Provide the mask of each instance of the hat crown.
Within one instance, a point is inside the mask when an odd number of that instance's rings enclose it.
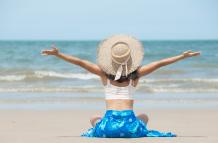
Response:
[[[114,62],[118,63],[122,63],[126,61],[129,57],[131,52],[129,47],[127,43],[121,42],[119,42],[113,45],[111,50],[112,60],[114,60]]]
[[[127,71],[128,74],[136,70],[140,65],[142,61],[144,54],[144,50],[143,46],[141,42],[135,38],[129,35],[121,34],[117,34],[119,35],[114,35],[110,37],[105,39],[101,42],[100,43],[97,50],[97,62],[99,66],[105,73],[113,75],[116,75],[119,68],[122,63],[123,70],[122,75],[126,75],[126,71]],[[128,70],[125,70],[126,69],[126,62]]]

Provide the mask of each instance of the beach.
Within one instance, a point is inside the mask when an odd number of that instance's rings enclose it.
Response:
[[[148,143],[152,142],[161,143],[190,143],[194,142],[201,143],[213,143],[218,142],[218,109],[174,109],[136,110],[136,113],[144,112],[147,113],[150,119],[148,125],[148,129],[156,129],[162,131],[170,131],[176,133],[179,137],[169,138],[147,138],[117,139],[90,138],[80,137],[80,134],[90,128],[89,117],[96,114],[103,115],[103,111],[86,109],[86,110],[65,109],[45,110],[22,110],[15,109],[11,110],[0,110],[0,116],[1,114],[0,123],[0,142],[5,143],[50,143],[48,142],[55,143],[94,143],[92,142],[100,143],[105,142],[103,143],[111,142],[118,143],[127,142],[131,143],[140,142]]]
[[[147,96],[142,98],[138,97],[136,98],[134,107],[136,115],[140,113],[145,113],[149,116],[149,120],[147,128],[164,132],[171,132],[177,134],[177,137],[169,138],[163,138],[159,137],[151,138],[131,138],[133,139],[117,138],[112,139],[104,138],[92,138],[80,137],[81,134],[91,128],[89,120],[93,115],[98,115],[103,116],[105,111],[105,105],[103,95],[103,93],[94,94],[86,93],[5,93],[1,93],[0,114],[0,142],[7,143],[39,143],[37,142],[44,143],[54,142],[61,143],[85,143],[102,142],[106,143],[113,142],[121,143],[127,142],[131,143],[140,142],[151,143],[149,142],[164,143],[190,143],[194,142],[201,143],[214,143],[218,141],[218,126],[217,122],[218,118],[218,102],[216,94],[212,94],[208,95],[204,93],[199,94],[182,93],[183,98],[177,98],[182,96],[174,93],[170,94],[154,94],[136,95],[139,96]],[[101,94],[101,98],[97,98],[93,95],[99,95]]]
[[[85,1],[63,0],[59,1],[49,0],[0,0],[0,15],[1,19],[0,26],[0,143],[218,143],[218,27],[218,1],[214,0],[182,0],[178,1],[172,0],[150,0],[120,1],[115,0],[103,1],[99,0]],[[106,117],[98,124],[99,131],[95,130],[94,136],[110,137],[115,136],[126,137],[145,136],[175,136],[173,137],[110,138],[84,137],[80,135],[91,135],[93,130],[90,121],[94,122],[96,115],[103,117],[107,112]],[[103,77],[104,72],[111,84],[105,84]],[[112,109],[124,109],[123,112],[106,111]],[[110,101],[105,103],[107,99],[120,99],[116,102]],[[148,120],[143,114],[147,115],[149,119],[147,126],[142,122]],[[132,108],[136,116],[144,121],[137,120],[133,115]],[[121,99],[134,101],[122,102]],[[129,82],[128,87],[123,86]]]
[[[214,61],[218,60],[218,40],[172,41],[143,41],[145,53],[144,59],[142,63],[144,65],[154,61],[180,54],[184,51],[191,49],[194,51],[202,51],[201,57],[191,58],[163,68],[155,72],[140,79],[134,95],[135,102],[134,107],[136,113],[146,113],[149,117],[148,129],[152,129],[167,132],[172,132],[178,135],[178,137],[172,138],[153,138],[113,139],[91,138],[80,137],[80,135],[91,127],[89,120],[90,117],[97,114],[103,115],[105,111],[104,91],[104,87],[98,77],[75,65],[70,64],[51,56],[41,56],[40,51],[48,48],[52,43],[56,43],[61,52],[94,62],[96,62],[96,52],[99,41],[0,41],[0,113],[0,143],[70,143],[117,142],[122,143],[126,142],[161,143],[214,143],[218,142],[218,78],[217,74],[218,70],[218,64]]]

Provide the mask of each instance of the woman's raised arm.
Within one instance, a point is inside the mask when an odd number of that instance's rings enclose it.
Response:
[[[101,70],[99,66],[86,60],[83,60],[79,58],[72,56],[61,53],[59,51],[56,47],[52,47],[52,49],[50,50],[44,50],[40,53],[43,55],[53,55],[66,61],[79,66],[87,70],[92,73],[100,76],[104,75],[103,71]]]
[[[139,77],[146,75],[156,70],[161,67],[174,63],[181,60],[189,57],[196,56],[200,55],[200,52],[197,52],[187,51],[182,54],[177,56],[176,56],[160,60],[160,61],[153,62],[147,65],[145,65],[139,68],[138,71]]]

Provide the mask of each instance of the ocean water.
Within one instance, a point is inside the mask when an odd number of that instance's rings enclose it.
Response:
[[[87,93],[86,96],[92,95],[96,93],[99,95],[103,94],[103,86],[100,81],[99,77],[88,72],[80,67],[64,61],[53,56],[41,56],[40,51],[44,49],[50,49],[51,44],[54,44],[59,48],[60,52],[78,57],[96,63],[96,51],[99,41],[0,41],[0,100],[5,99],[5,93],[9,93],[11,95],[15,94],[17,96],[10,96],[10,98],[16,98],[20,97],[20,93],[29,93],[27,95],[37,97],[37,93],[47,93],[51,96],[51,93]],[[167,66],[160,69],[142,78],[137,88],[137,93],[147,95],[172,93],[168,95],[180,94],[179,98],[184,97],[188,94],[196,95],[205,93],[206,96],[218,95],[218,41],[214,40],[178,41],[143,41],[144,49],[144,59],[141,65],[145,65],[151,62],[178,55],[187,50],[201,51],[201,56],[189,58]]]

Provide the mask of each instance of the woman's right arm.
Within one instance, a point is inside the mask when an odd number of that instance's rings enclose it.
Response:
[[[171,64],[184,59],[191,57],[200,55],[200,52],[185,51],[187,52],[183,52],[183,54],[176,56],[160,60],[161,61],[156,61],[151,63],[147,65],[145,65],[139,68],[138,73],[139,77],[141,77],[150,73],[160,68],[161,67]]]

